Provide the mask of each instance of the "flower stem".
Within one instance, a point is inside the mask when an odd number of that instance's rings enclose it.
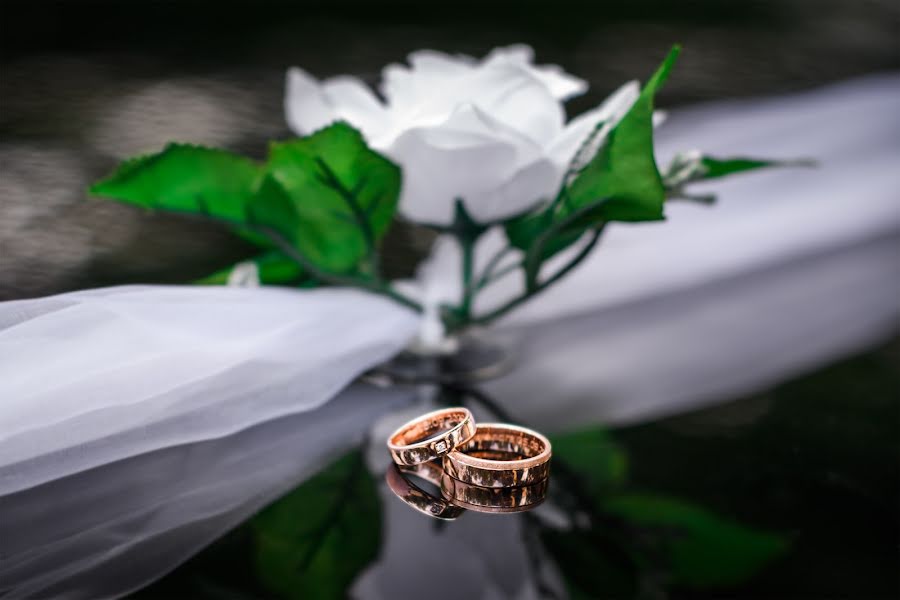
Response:
[[[233,227],[247,230],[265,238],[286,256],[300,266],[315,279],[322,283],[338,286],[354,287],[387,297],[417,312],[423,312],[422,305],[392,288],[389,283],[376,276],[358,276],[335,273],[322,269],[310,260],[276,229],[268,226],[237,221],[212,215],[208,212],[199,213],[167,209],[166,211],[184,217],[213,222]]]
[[[583,261],[590,253],[597,243],[601,234],[601,230],[594,230],[588,243],[565,265],[550,277],[503,305],[486,314],[469,319],[469,324],[485,325],[509,312],[564,277]]]
[[[502,269],[495,274],[496,269],[502,261],[514,248],[510,246],[506,246],[498,251],[490,260],[485,267],[478,279],[474,281],[470,287],[473,294],[478,292],[491,282],[500,277],[509,271],[509,267]],[[517,267],[520,265],[513,265]]]
[[[475,238],[465,236],[458,239],[461,247],[462,257],[462,278],[463,290],[459,310],[460,317],[466,321],[470,320],[471,316],[472,303],[474,292],[473,286],[474,254]]]
[[[275,230],[267,227],[257,226],[250,226],[250,228],[265,236],[271,241],[285,254],[306,270],[315,278],[322,282],[338,286],[344,286],[361,288],[376,294],[382,295],[418,312],[422,312],[422,306],[417,302],[396,291],[386,282],[379,278],[369,277],[358,277],[342,275],[324,271],[311,262],[288,241]]]

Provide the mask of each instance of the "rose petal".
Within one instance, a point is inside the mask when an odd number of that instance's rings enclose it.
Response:
[[[284,102],[286,117],[290,129],[299,135],[304,135],[323,127],[334,120],[336,116],[319,81],[302,69],[294,67],[288,70],[286,85],[287,90]]]
[[[483,61],[484,64],[497,63],[506,62],[529,66],[533,63],[534,57],[534,51],[532,47],[526,44],[513,44],[508,46],[495,48],[487,55]]]
[[[588,90],[589,86],[587,82],[579,78],[568,74],[560,67],[556,65],[548,65],[535,68],[536,75],[547,87],[553,96],[559,100],[565,101],[583,94]]]
[[[528,68],[533,76],[537,78],[548,90],[555,99],[564,101],[587,92],[588,87],[587,81],[566,73],[562,68],[556,65],[545,65],[537,66],[532,64],[534,59],[534,52],[531,47],[523,44],[518,44],[506,47],[494,49],[485,59],[484,64],[513,64]]]
[[[399,136],[386,152],[403,166],[404,178],[399,210],[408,218],[415,221],[440,224],[451,224],[454,214],[454,202],[456,198],[468,199],[483,196],[486,192],[497,188],[519,168],[517,148],[513,142],[496,133],[491,125],[471,106],[464,106],[443,123],[433,127],[419,127],[408,130]]]
[[[335,113],[339,118],[344,119],[361,130],[366,137],[370,139],[379,135],[389,126],[389,115],[387,109],[377,98],[368,86],[356,77],[342,76],[328,79],[322,84],[322,88]]]
[[[425,51],[411,55],[413,70],[394,64],[385,69],[385,83],[382,89],[388,99],[394,120],[395,135],[411,127],[435,125],[445,120],[447,116],[463,104],[472,103],[491,117],[524,134],[539,144],[546,144],[558,136],[563,127],[564,113],[561,106],[532,68],[526,65],[500,61],[488,62],[474,68],[467,57],[455,58],[435,52]],[[392,139],[382,143],[387,146]]]
[[[437,51],[425,49],[410,53],[408,59],[410,64],[417,75],[435,78],[445,78],[464,74],[472,69],[475,65],[474,59],[465,55],[451,55]]]
[[[370,139],[382,134],[390,125],[389,114],[370,89],[358,78],[347,76],[341,76],[320,82],[302,69],[293,68],[288,71],[287,90],[285,101],[285,108],[289,127],[297,134],[304,135],[323,127],[336,120],[343,119],[361,130],[366,137]]]
[[[392,63],[385,66],[382,70],[382,78],[379,88],[380,93],[386,100],[389,107],[394,110],[402,110],[415,102],[414,86],[410,69],[402,64]]]
[[[480,197],[473,197],[466,205],[471,215],[476,221],[483,222],[511,216],[525,211],[532,207],[539,201],[548,197],[554,193],[562,174],[555,164],[549,159],[541,158],[520,169],[501,186],[492,190]]]
[[[532,49],[522,45],[497,50],[480,62],[466,56],[455,56],[428,50],[411,53],[408,66],[394,64],[385,68],[382,89],[388,104],[384,107],[358,79],[337,78],[320,84],[299,70],[293,74],[295,81],[290,100],[304,92],[308,97],[290,103],[292,121],[303,124],[294,128],[305,131],[310,121],[319,126],[340,117],[363,129],[370,144],[398,161],[404,169],[404,184],[400,204],[401,212],[413,220],[445,224],[453,220],[455,199],[462,198],[472,215],[481,220],[494,220],[520,212],[551,192],[559,180],[558,166],[549,162],[541,148],[558,139],[563,132],[565,113],[555,94],[561,93],[558,84],[567,82],[567,94],[584,83],[569,78],[556,67],[534,67]],[[312,117],[300,112],[312,104]]]
[[[563,129],[564,119],[564,112],[559,102],[552,96],[543,83],[525,68],[517,65],[506,64],[480,70],[462,81],[460,89],[454,94],[473,103],[491,117],[503,123],[510,128],[523,133],[536,143],[544,145],[556,138]]]
[[[537,145],[472,105],[464,105],[443,122],[434,126],[413,128],[403,133],[386,150],[387,154],[400,163],[404,170],[404,180],[399,209],[409,219],[425,223],[448,224],[453,220],[455,198],[461,198],[470,214],[480,222],[492,221],[521,212],[544,196],[558,181],[559,174],[555,165],[544,158]]]
[[[383,82],[380,87],[381,92],[387,100],[390,107],[394,112],[402,115],[411,111],[418,105],[426,101],[449,82],[470,73],[473,68],[473,59],[464,55],[453,56],[430,50],[421,50],[410,54],[408,58],[411,68],[398,64],[387,65],[382,73]]]

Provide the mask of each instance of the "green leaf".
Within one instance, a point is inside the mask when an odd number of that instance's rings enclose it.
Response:
[[[307,137],[272,145],[269,161],[265,169],[249,160],[223,151],[193,146],[173,144],[160,153],[127,161],[113,174],[91,187],[92,194],[151,208],[187,214],[200,214],[231,226],[235,233],[269,250],[277,248],[290,255],[272,235],[276,231],[314,266],[331,273],[358,271],[377,273],[377,246],[392,220],[399,194],[401,177],[398,167],[366,146],[361,134],[345,123],[337,123]],[[213,282],[228,278],[226,273],[218,273],[205,281]]]
[[[543,211],[538,213],[521,215],[509,221],[505,225],[505,231],[510,244],[514,247],[527,251],[538,236],[549,228],[553,220],[553,214],[549,211]]]
[[[545,260],[575,242],[592,224],[589,211],[583,211],[586,218],[569,223],[565,223],[550,211],[534,214],[524,215],[510,221],[506,224],[506,232],[511,245],[531,252],[528,260],[537,261],[534,266],[539,267],[541,261]]]
[[[400,192],[401,172],[395,164],[367,147],[361,134],[346,123],[338,122],[307,137],[272,145],[268,165],[269,180],[260,191],[260,198],[254,201],[254,218],[279,228],[308,259],[321,268],[333,272],[345,272],[357,268],[361,260],[369,256],[391,223]]]
[[[638,577],[633,560],[629,557],[625,546],[611,536],[603,525],[596,524],[590,529],[575,527],[569,530],[541,529],[541,540],[552,555],[565,577],[569,595],[573,598],[634,598]],[[599,498],[624,484],[627,472],[627,458],[622,448],[601,428],[594,427],[556,436],[551,439],[555,461],[559,467],[565,465],[567,473],[578,478],[578,483],[590,498]],[[558,472],[557,483],[564,489],[569,482]]]
[[[541,263],[578,240],[587,229],[603,226],[607,221],[646,221],[663,219],[665,189],[654,159],[652,119],[655,95],[665,81],[680,51],[676,44],[661,65],[644,86],[637,100],[621,120],[611,129],[598,152],[566,187],[560,191],[559,198],[542,212],[522,216],[507,223],[505,228],[510,244],[526,251],[526,283],[534,286]],[[590,134],[596,136],[596,130]]]
[[[255,540],[255,566],[261,581],[268,589],[284,598],[299,599],[326,599],[347,597],[347,589],[360,571],[376,557],[380,543],[381,521],[376,485],[367,471],[361,452],[355,451],[338,460],[329,467],[259,513],[251,522]]]
[[[664,219],[663,208],[665,193],[661,177],[656,165],[653,150],[653,131],[652,118],[654,107],[654,97],[665,81],[680,51],[680,47],[675,45],[661,65],[644,86],[638,99],[623,118],[610,132],[602,148],[572,182],[569,188],[564,206],[568,212],[602,198],[609,198],[596,216],[606,221],[643,221]]]
[[[703,168],[703,172],[700,179],[708,179],[717,178],[736,173],[763,168],[783,165],[788,163],[777,161],[738,157],[722,159],[708,156],[704,156],[699,160]]]
[[[612,440],[605,430],[595,427],[553,437],[551,441],[554,455],[579,475],[590,493],[598,495],[620,486],[625,483],[628,467],[627,456],[621,447]]]
[[[784,537],[773,533],[755,531],[737,523],[710,513],[704,509],[676,499],[644,494],[622,494],[605,499],[601,504],[605,510],[644,528],[658,529],[665,532],[661,548],[669,561],[673,583],[696,587],[711,587],[735,585],[748,579],[787,550],[788,543]]]
[[[816,162],[809,160],[786,160],[782,161],[741,157],[719,158],[703,155],[698,152],[677,153],[664,172],[663,181],[669,195],[676,197],[685,197],[693,199],[691,195],[684,193],[683,187],[689,183],[723,177],[729,175],[763,168],[778,167],[788,167],[815,166]]]
[[[201,213],[241,223],[245,217],[245,208],[252,197],[261,175],[261,168],[252,161],[224,151],[191,145],[170,144],[160,153],[126,161],[110,176],[94,184],[88,191],[94,195],[148,208],[185,213]]]
[[[303,270],[296,262],[277,251],[270,251],[252,259],[257,265],[260,283],[265,284],[282,284],[298,282],[303,274]],[[234,267],[232,266],[205,277],[194,283],[206,285],[226,285]]]

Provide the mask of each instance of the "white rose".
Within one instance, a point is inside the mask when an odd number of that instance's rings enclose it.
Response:
[[[611,124],[601,130],[601,136],[628,111],[640,93],[637,81],[625,84],[600,106],[566,123],[562,102],[587,90],[587,83],[554,66],[534,66],[532,49],[524,45],[496,49],[481,61],[465,56],[452,56],[425,49],[409,55],[409,66],[393,64],[385,67],[380,90],[384,103],[356,77],[342,76],[319,81],[297,67],[288,71],[285,105],[288,125],[302,136],[337,120],[345,120],[360,130],[371,146],[399,163],[404,171],[400,210],[408,220],[446,225],[453,221],[455,200],[461,199],[472,218],[481,223],[508,218],[555,194],[571,158],[595,125],[602,121]]]

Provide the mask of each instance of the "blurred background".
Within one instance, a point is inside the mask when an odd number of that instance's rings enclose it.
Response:
[[[383,66],[423,47],[480,56],[496,45],[524,42],[534,46],[539,63],[556,63],[591,82],[590,93],[568,104],[572,115],[592,106],[623,81],[650,73],[674,41],[686,47],[676,73],[661,95],[660,106],[673,107],[701,101],[783,94],[900,67],[900,4],[894,0],[785,0],[725,2],[718,0],[631,0],[627,2],[427,2],[403,1],[275,2],[149,1],[111,2],[3,0],[0,19],[0,300],[34,297],[75,289],[137,282],[186,283],[252,254],[252,249],[216,227],[86,198],[84,188],[131,154],[156,151],[171,139],[220,146],[262,158],[269,139],[289,137],[281,108],[285,68],[298,64],[321,78],[350,72],[374,85]],[[628,453],[635,484],[682,496],[759,526],[785,532],[796,540],[792,555],[728,598],[891,598],[900,593],[896,570],[900,540],[897,514],[900,486],[897,457],[900,345],[896,340],[859,356],[721,407],[617,431]],[[394,228],[385,261],[392,275],[408,273],[430,241],[423,232]],[[157,586],[158,597],[170,597],[197,566],[196,560]],[[685,592],[677,597],[722,598],[720,593]]]
[[[289,136],[281,110],[285,68],[299,64],[321,78],[349,72],[375,84],[383,64],[403,60],[408,52],[423,47],[482,56],[493,46],[522,42],[534,45],[539,62],[559,64],[590,82],[590,93],[568,104],[572,115],[591,107],[624,81],[650,73],[675,40],[686,46],[676,75],[665,88],[659,103],[666,108],[693,102],[791,92],[900,66],[900,4],[891,0],[797,0],[722,2],[716,0],[601,2],[448,2],[436,4],[410,1],[258,2],[110,2],[3,0],[0,69],[0,299],[31,297],[86,287],[135,282],[182,282],[198,278],[248,255],[250,250],[219,229],[167,216],[144,214],[124,205],[85,199],[84,188],[127,156],[159,150],[170,139],[222,146],[262,158],[268,139]],[[387,268],[402,274],[426,242],[413,232],[393,231]]]

